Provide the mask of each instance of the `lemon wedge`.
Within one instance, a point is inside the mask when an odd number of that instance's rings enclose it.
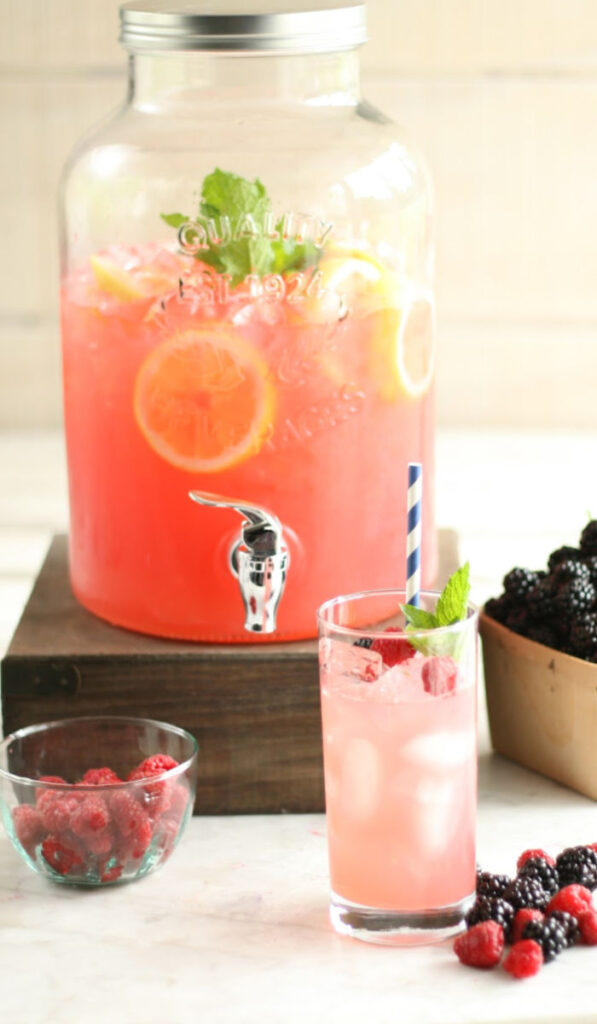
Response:
[[[121,301],[134,301],[143,298],[146,294],[133,274],[129,271],[125,270],[112,261],[105,257],[93,254],[90,258],[90,264],[95,278],[95,282],[100,290]]]

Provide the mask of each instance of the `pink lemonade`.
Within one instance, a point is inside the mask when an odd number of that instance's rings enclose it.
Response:
[[[270,275],[232,287],[228,277],[164,244],[133,247],[115,246],[92,255],[62,281],[62,315],[65,423],[70,485],[70,570],[74,593],[88,609],[118,625],[163,636],[222,642],[256,639],[244,631],[238,586],[227,561],[240,524],[235,512],[203,509],[189,499],[190,490],[230,495],[272,510],[281,521],[290,553],[290,567],[273,640],[288,640],[315,635],[315,608],[335,592],[390,585],[404,554],[405,532],[394,512],[406,505],[406,461],[416,459],[426,466],[423,559],[429,583],[437,569],[433,517],[433,352],[431,300],[424,291],[400,280],[373,255],[338,246],[324,253],[316,271]]]
[[[422,674],[427,657],[417,652],[409,661],[386,669],[379,654],[342,640],[321,639],[321,691],[327,823],[332,899],[342,904],[397,912],[403,915],[454,908],[466,901],[475,890],[475,826],[477,774],[475,673],[460,668],[454,690],[436,695],[425,691]]]

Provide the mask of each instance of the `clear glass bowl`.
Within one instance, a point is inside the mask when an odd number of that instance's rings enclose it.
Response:
[[[24,728],[8,735],[0,745],[0,802],[3,821],[14,847],[32,869],[55,882],[83,886],[96,886],[131,881],[147,874],[168,860],[184,831],[193,810],[197,770],[197,743],[185,730],[159,721],[107,715],[60,720]]]

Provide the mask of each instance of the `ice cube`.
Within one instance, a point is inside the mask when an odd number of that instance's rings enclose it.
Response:
[[[425,692],[421,675],[421,662],[411,659],[407,662],[399,664],[385,671],[376,685],[376,691],[380,698],[386,701],[399,702],[428,701],[429,695]]]
[[[372,816],[376,811],[380,799],[383,775],[381,758],[374,744],[363,737],[353,737],[346,744],[342,768],[341,793],[342,805],[346,814],[354,819],[363,820]]]
[[[446,730],[417,736],[408,742],[402,749],[402,756],[427,768],[447,769],[464,763],[474,756],[476,738],[474,732],[467,730]]]
[[[336,641],[329,638],[323,638],[320,642],[320,658],[323,669],[332,675],[349,676],[361,682],[372,682],[378,678],[382,672],[383,662],[380,654],[365,647],[357,646],[349,642]]]

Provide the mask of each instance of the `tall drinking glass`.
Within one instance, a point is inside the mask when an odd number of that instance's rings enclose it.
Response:
[[[469,606],[467,619],[435,630],[407,631],[400,607],[406,595],[398,591],[377,591],[341,596],[327,602],[318,610],[320,675],[327,827],[331,889],[330,918],[337,932],[376,943],[411,944],[439,941],[459,931],[475,893],[475,836],[477,781],[476,716],[477,664],[477,610]],[[422,593],[421,607],[433,612],[439,594]]]

